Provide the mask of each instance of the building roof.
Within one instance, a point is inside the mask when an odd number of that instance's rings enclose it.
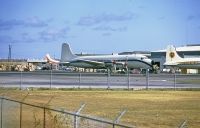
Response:
[[[200,51],[200,46],[195,46],[197,45],[193,46],[187,46],[177,47],[176,49],[178,52],[183,51],[183,52],[186,51]],[[151,51],[154,52],[166,52],[166,49],[162,49],[164,50]]]

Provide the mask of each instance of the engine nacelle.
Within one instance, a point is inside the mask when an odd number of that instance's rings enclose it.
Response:
[[[117,62],[113,63],[113,66],[116,66],[116,68],[126,68],[127,64],[126,62]]]

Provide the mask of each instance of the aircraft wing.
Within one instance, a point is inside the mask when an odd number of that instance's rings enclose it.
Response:
[[[84,60],[80,59],[82,60],[78,60],[76,61],[81,62],[92,65],[99,67],[105,67],[105,63],[103,62],[96,61],[88,60]]]
[[[60,62],[60,64],[70,64],[70,62]]]

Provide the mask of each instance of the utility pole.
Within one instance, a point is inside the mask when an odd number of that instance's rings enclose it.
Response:
[[[13,46],[9,45],[9,50],[8,57],[8,61],[11,61],[11,52],[12,54],[11,50],[12,52],[12,47]]]

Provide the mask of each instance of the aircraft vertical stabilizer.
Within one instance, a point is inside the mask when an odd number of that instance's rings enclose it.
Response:
[[[169,45],[167,48],[166,55],[166,62],[176,62],[181,60],[184,59],[180,57],[177,52],[175,47],[173,45]]]
[[[77,56],[73,54],[70,48],[69,44],[65,43],[62,44],[61,57],[61,62],[64,62],[69,61],[77,57]]]

